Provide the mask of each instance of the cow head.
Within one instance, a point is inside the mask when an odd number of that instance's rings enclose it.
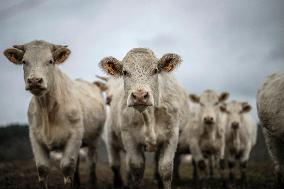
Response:
[[[205,90],[200,97],[194,94],[190,94],[189,96],[192,102],[200,104],[199,105],[200,109],[199,118],[203,124],[207,126],[211,126],[215,124],[218,119],[218,118],[220,111],[219,107],[222,103],[228,99],[229,95],[230,94],[226,92],[222,92],[219,96],[215,91],[211,90]]]
[[[29,43],[22,45],[14,45],[13,48],[9,48],[4,51],[4,54],[7,58],[11,62],[17,65],[23,65],[24,73],[24,78],[26,86],[25,88],[33,94],[37,96],[40,96],[46,93],[50,88],[53,82],[54,76],[53,78],[54,71],[56,64],[61,64],[67,59],[71,52],[66,46],[56,45],[43,41],[36,40]]]
[[[177,65],[181,63],[181,59],[179,55],[171,53],[165,55],[161,58],[157,59],[152,51],[148,49],[140,48],[130,50],[121,62],[113,57],[107,57],[101,60],[100,65],[102,69],[110,75],[114,77],[121,77],[123,78],[126,101],[128,107],[133,107],[139,111],[143,111],[149,106],[153,106],[158,104],[159,98],[159,88],[158,75],[168,73],[174,70]]]
[[[229,130],[238,130],[241,126],[243,122],[243,115],[246,113],[250,112],[251,108],[252,109],[250,105],[246,102],[242,102],[233,101],[229,102],[220,106],[221,111],[227,114],[227,126]]]

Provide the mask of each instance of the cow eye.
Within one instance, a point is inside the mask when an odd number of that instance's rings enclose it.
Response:
[[[123,70],[123,75],[125,76],[129,76],[130,74],[125,70]]]
[[[215,105],[216,106],[220,103],[217,102],[213,104]]]
[[[24,60],[23,59],[22,64],[26,64],[26,61]]]
[[[49,60],[49,64],[53,64],[53,60]]]
[[[154,75],[158,73],[158,69],[156,67],[153,71],[153,75]]]

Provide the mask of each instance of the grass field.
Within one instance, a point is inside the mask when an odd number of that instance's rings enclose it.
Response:
[[[31,160],[27,160],[23,161],[4,162],[0,163],[0,189],[38,189],[38,183],[36,170],[34,162]],[[250,162],[248,169],[249,188],[254,189],[268,189],[272,188],[273,184],[273,173],[271,165],[267,163],[254,163]],[[104,163],[99,163],[97,167],[98,189],[107,189],[112,188],[111,185],[112,174],[110,168]],[[181,189],[190,189],[194,188],[191,179],[191,166],[188,164],[182,164],[180,171],[181,177],[181,182],[177,184],[174,188]],[[49,188],[53,189],[57,189],[64,188],[63,178],[59,170],[53,169],[49,177]],[[153,179],[153,165],[147,163],[142,188],[147,189],[153,189],[158,187]],[[87,177],[85,164],[81,163],[80,171],[82,184],[81,188],[85,188],[86,179]],[[125,172],[126,171],[122,170],[124,179],[125,177]]]

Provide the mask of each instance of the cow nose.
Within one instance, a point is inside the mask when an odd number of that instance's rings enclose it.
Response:
[[[215,123],[214,122],[214,118],[210,116],[206,116],[205,118],[204,116],[204,123],[209,124]]]
[[[38,85],[42,84],[43,80],[44,79],[40,78],[32,77],[33,78],[28,78],[27,80],[28,84],[37,86]]]
[[[232,129],[238,129],[239,127],[239,123],[235,121],[234,122],[233,121],[231,125]]]
[[[149,93],[141,90],[139,90],[137,91],[132,93],[132,98],[134,102],[134,104],[143,105],[143,104],[147,104],[147,103],[149,99]]]

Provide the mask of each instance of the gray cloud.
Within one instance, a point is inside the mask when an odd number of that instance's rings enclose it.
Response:
[[[63,1],[52,0],[48,1],[20,0],[0,1],[0,33],[1,39],[0,48],[1,54],[4,49],[13,45],[27,42],[36,39],[42,39],[59,44],[68,44],[72,51],[71,58],[60,68],[72,78],[80,77],[91,81],[95,79],[95,74],[102,74],[97,64],[102,57],[110,55],[122,59],[128,50],[134,47],[150,47],[159,57],[168,52],[175,52],[181,55],[184,61],[174,74],[182,85],[190,92],[201,93],[204,89],[211,88],[220,91],[227,90],[232,94],[232,98],[247,101],[254,105],[256,90],[264,78],[269,74],[276,71],[283,70],[284,66],[283,50],[284,46],[284,2],[280,0],[255,0],[247,1],[243,0],[237,1],[233,0],[213,1],[209,0],[195,1],[182,0],[178,1],[170,0],[165,0],[152,1],[148,0],[134,1],[123,0],[97,1],[89,0],[81,1],[77,0]],[[11,122],[26,122],[26,112],[31,95],[24,90],[23,74],[21,66],[15,66],[9,63],[4,56],[0,56],[1,69],[0,74],[0,104],[3,111],[0,116],[0,124]]]

